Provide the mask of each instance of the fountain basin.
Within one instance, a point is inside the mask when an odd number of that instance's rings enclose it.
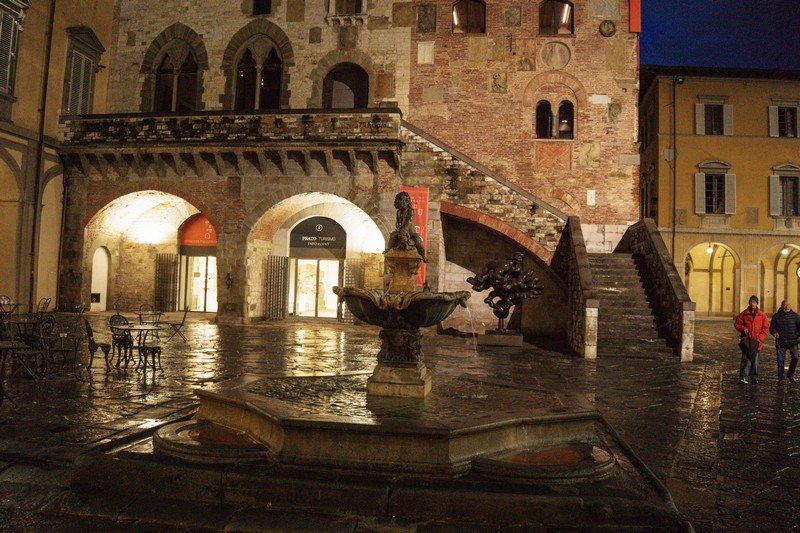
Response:
[[[384,327],[417,328],[433,326],[445,320],[455,309],[458,305],[464,306],[471,294],[466,291],[448,293],[425,291],[394,292],[377,289],[364,289],[352,287],[334,287],[333,291],[345,303],[352,314],[365,323]]]

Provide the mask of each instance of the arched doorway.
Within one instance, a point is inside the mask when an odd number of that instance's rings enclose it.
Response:
[[[317,216],[303,220],[290,231],[289,315],[301,317],[316,317],[337,318],[337,298],[331,288],[341,284],[346,248],[347,235],[344,229],[336,221],[326,217]]]
[[[800,306],[800,245],[788,243],[780,243],[769,247],[762,256],[760,264],[762,285],[760,292],[763,296],[761,306],[768,314],[777,311],[782,299],[788,299],[794,308]]]
[[[90,311],[107,311],[108,284],[111,260],[108,249],[104,247],[100,247],[93,253],[91,275]]]
[[[325,77],[323,83],[323,109],[359,109],[368,107],[369,91],[369,76],[363,68],[353,63],[342,63],[334,67]]]
[[[207,312],[217,312],[217,275],[216,250],[217,240],[215,228],[205,216],[199,213],[186,220],[179,229],[180,255],[180,263],[178,309],[182,309],[188,307],[190,311]]]
[[[711,316],[731,316],[736,313],[736,303],[738,299],[739,269],[736,257],[728,247],[718,242],[709,242],[696,245],[689,252],[685,260],[685,282],[690,297],[696,304],[696,314]]]

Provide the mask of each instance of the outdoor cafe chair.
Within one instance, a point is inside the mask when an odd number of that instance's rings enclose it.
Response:
[[[173,331],[167,340],[168,343],[176,334],[180,336],[186,343],[187,339],[181,330],[185,323],[188,312],[188,306],[186,306],[183,313],[182,320],[179,322],[165,322],[165,324],[171,327]]]
[[[45,355],[43,351],[29,346],[19,340],[10,330],[8,324],[4,322],[0,322],[0,341],[8,344],[11,357],[11,375],[13,376],[24,371],[24,376],[37,380],[41,380],[45,367]],[[0,375],[0,380],[5,376]],[[3,363],[6,363],[5,357]]]
[[[125,364],[123,368],[127,368],[132,353],[133,345],[133,341],[129,331],[116,328],[114,327],[128,325],[129,321],[122,315],[116,314],[109,317],[109,324],[112,334],[112,359],[115,351],[117,355],[116,365],[118,368],[124,359]]]
[[[41,314],[46,313],[49,307],[51,302],[51,298],[41,298],[38,303],[34,312],[37,314]]]
[[[45,375],[53,374],[56,370],[56,366],[58,366],[58,372],[63,374],[67,362],[70,356],[73,356],[73,370],[75,375],[77,375],[77,354],[75,349],[67,344],[69,335],[68,331],[50,315],[46,315],[37,322],[35,330],[35,338],[39,345],[39,349],[45,354]]]
[[[17,310],[18,304],[13,303],[10,297],[4,295],[0,295],[0,318],[5,318],[9,317]]]
[[[99,343],[95,341],[92,328],[88,320],[84,318],[84,322],[90,356],[89,363],[86,370],[91,373],[91,368],[96,351],[99,349],[103,352],[105,361],[106,370],[110,370],[111,366],[109,359],[109,355],[111,350],[111,344],[104,342]]]
[[[149,304],[142,304],[139,309],[138,313],[139,319],[139,323],[142,325],[149,325],[158,326],[162,312],[154,310],[153,306]],[[160,339],[158,334],[158,330],[154,330],[153,334],[155,337]]]

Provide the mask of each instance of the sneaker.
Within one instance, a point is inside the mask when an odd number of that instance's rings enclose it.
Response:
[[[745,378],[740,378],[740,383],[747,384],[750,382]]]

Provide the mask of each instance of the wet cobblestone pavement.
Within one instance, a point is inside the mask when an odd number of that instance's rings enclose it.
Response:
[[[676,360],[613,357],[592,361],[582,360],[557,343],[542,339],[521,348],[477,348],[471,339],[426,333],[423,342],[427,365],[435,377],[477,377],[496,384],[511,383],[535,390],[583,393],[670,491],[680,511],[698,531],[800,531],[800,383],[778,383],[773,346],[769,343],[762,354],[759,385],[741,385],[737,379],[739,353],[731,320],[696,322],[695,362],[683,365]],[[196,404],[193,389],[246,374],[299,376],[326,373],[360,373],[372,369],[379,344],[377,328],[299,321],[250,326],[219,326],[209,323],[208,316],[194,317],[183,328],[190,342],[174,340],[166,344],[162,358],[164,372],[104,371],[102,356],[95,358],[91,373],[83,371],[81,380],[68,375],[42,382],[20,379],[7,380],[6,389],[16,405],[7,399],[0,406],[0,531],[73,531],[87,530],[126,531],[126,525],[58,517],[57,508],[67,486],[66,468],[79,453],[129,440],[171,417],[188,416]],[[90,315],[98,340],[107,340],[107,314]],[[89,363],[84,346],[81,365]]]

